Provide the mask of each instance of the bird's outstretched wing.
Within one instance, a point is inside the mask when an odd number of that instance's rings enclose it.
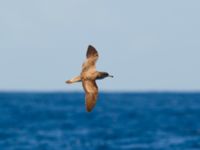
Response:
[[[82,83],[83,87],[85,91],[85,98],[86,110],[89,112],[91,112],[95,105],[97,100],[98,94],[98,87],[95,81],[96,80],[83,80]]]
[[[93,46],[89,45],[87,50],[86,57],[87,58],[85,62],[84,62],[82,67],[82,71],[86,71],[90,69],[91,68],[95,69],[95,67],[96,61],[97,61],[99,56],[97,51]]]
[[[75,77],[71,79],[66,81],[66,83],[71,84],[77,82],[81,82],[81,78],[82,77],[79,76]]]
[[[98,52],[97,51],[93,46],[89,45],[87,51],[86,55],[87,59],[94,57],[96,57],[97,56],[98,58]]]

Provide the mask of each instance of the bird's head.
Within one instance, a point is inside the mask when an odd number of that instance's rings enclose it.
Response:
[[[108,77],[114,78],[113,77],[115,76],[108,74],[110,73],[104,72],[99,72],[98,77],[97,75],[97,79],[102,79]]]

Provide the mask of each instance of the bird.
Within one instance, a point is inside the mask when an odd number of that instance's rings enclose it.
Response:
[[[86,110],[87,112],[91,112],[95,106],[97,101],[98,95],[98,87],[96,83],[96,80],[99,80],[109,77],[113,78],[113,76],[106,72],[101,72],[96,70],[96,63],[99,57],[99,55],[96,49],[91,45],[89,45],[86,54],[86,59],[84,63],[82,65],[82,70],[79,76],[77,76],[69,80],[65,81],[68,84],[70,84],[78,82],[82,82],[82,85],[85,92],[85,102]]]

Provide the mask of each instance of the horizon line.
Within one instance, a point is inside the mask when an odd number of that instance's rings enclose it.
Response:
[[[99,93],[200,93],[200,90],[100,90]],[[84,91],[82,90],[0,90],[0,93],[84,93]]]

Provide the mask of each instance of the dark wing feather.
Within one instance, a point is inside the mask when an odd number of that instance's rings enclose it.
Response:
[[[83,63],[82,68],[82,72],[85,72],[90,70],[91,72],[90,68],[91,69],[95,70],[95,65],[98,58],[98,52],[97,51],[93,46],[89,45],[88,48],[86,55],[87,58],[85,62]]]
[[[83,80],[82,82],[84,90],[85,90],[85,96],[86,110],[89,112],[91,112],[94,107],[96,104],[97,99],[98,95],[98,88],[96,83],[95,80]]]
[[[94,56],[98,56],[98,52],[97,51],[93,46],[89,45],[88,48],[86,55],[87,58],[94,57]]]

